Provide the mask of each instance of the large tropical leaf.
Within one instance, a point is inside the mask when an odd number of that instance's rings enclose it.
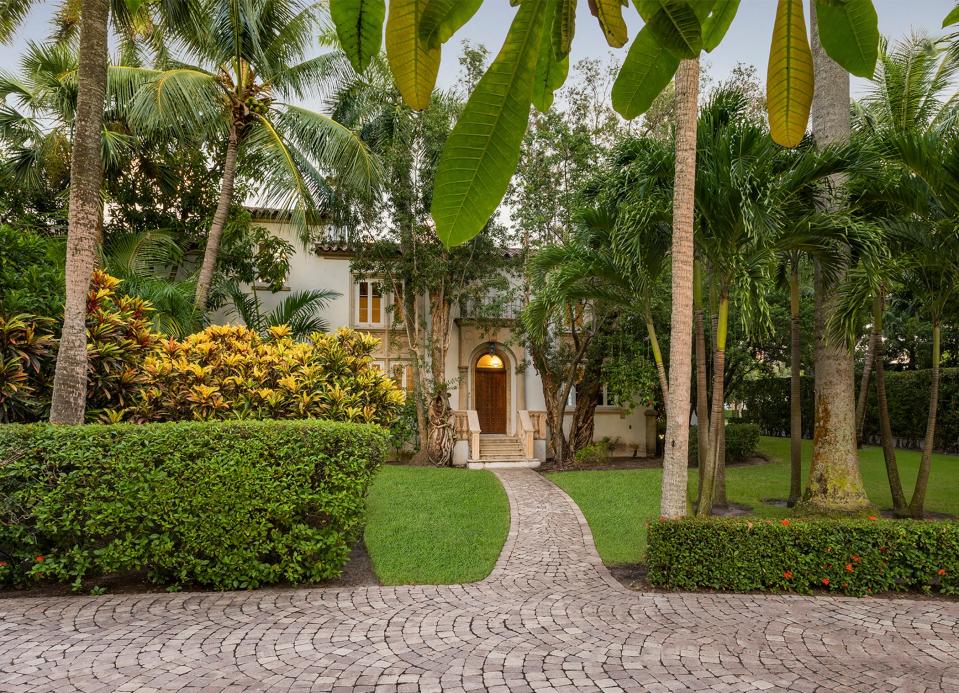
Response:
[[[542,39],[543,44],[539,53],[534,81],[532,100],[536,108],[542,112],[546,112],[553,103],[554,93],[565,81],[568,74],[569,62],[569,55],[564,55],[561,59],[557,59],[555,49],[550,44],[555,40],[555,36],[550,32],[545,32]],[[551,25],[560,0],[549,0],[545,21],[547,27]]]
[[[385,0],[330,0],[330,15],[335,25],[341,46],[357,72],[364,72],[373,56],[379,52],[382,41],[383,26],[385,15]]]
[[[632,119],[645,112],[662,90],[670,82],[678,67],[680,60],[659,43],[650,28],[646,26],[639,33],[634,40],[613,86],[611,95],[613,108],[625,118]]]
[[[959,23],[959,3],[949,13],[944,19],[942,25],[942,29]]]
[[[448,247],[462,243],[477,235],[488,221],[505,193],[518,161],[520,145],[527,126],[537,61],[544,30],[544,17],[548,0],[526,0],[520,5],[501,51],[479,82],[446,143],[436,174],[432,211],[438,236]]]
[[[223,90],[215,76],[201,69],[192,67],[178,67],[160,73],[143,88],[139,90],[130,110],[130,123],[136,130],[152,133],[168,130],[187,137],[201,133],[223,128],[226,123],[227,102]]]
[[[577,0],[556,0],[556,9],[552,19],[552,48],[556,60],[561,60],[569,54],[575,31],[575,17]]]
[[[703,47],[703,39],[701,21],[698,12],[708,13],[713,0],[699,0],[694,4],[686,0],[636,0],[636,6],[646,25],[661,44],[678,58],[693,58],[699,55]]]
[[[622,8],[627,5],[626,0],[589,0],[589,6],[592,13],[598,20],[607,42],[611,47],[618,48],[622,47],[628,41],[628,31],[622,13]]]
[[[405,102],[415,110],[422,110],[429,104],[439,68],[441,52],[439,46],[431,47],[422,40],[419,30],[419,24],[428,0],[390,0],[386,29],[386,51],[390,67],[398,88]]]
[[[740,0],[717,0],[710,15],[703,24],[703,49],[710,53],[719,45],[736,15],[740,4]]]
[[[871,0],[845,0],[839,3],[832,0],[816,0],[817,29],[823,47],[830,57],[852,74],[866,78],[872,78],[878,55],[880,36],[878,26],[878,16]]]
[[[814,81],[812,58],[807,36],[802,0],[779,0],[773,33],[767,77],[767,105],[771,135],[774,141],[784,146],[796,147],[805,135],[813,97]]]
[[[429,47],[437,47],[444,43],[475,14],[482,4],[484,0],[428,0],[420,21],[420,37]]]

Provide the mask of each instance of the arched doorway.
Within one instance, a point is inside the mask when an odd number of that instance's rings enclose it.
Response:
[[[477,357],[474,369],[474,400],[481,431],[484,433],[503,434],[507,433],[507,403],[508,373],[505,356],[494,349]]]

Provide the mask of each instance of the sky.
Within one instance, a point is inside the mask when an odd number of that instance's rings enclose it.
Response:
[[[764,78],[768,59],[769,43],[775,14],[776,0],[743,0],[738,13],[721,45],[712,53],[704,57],[713,79],[722,81],[739,61],[757,66],[760,77]],[[486,0],[480,10],[445,46],[438,84],[441,89],[455,85],[459,68],[458,61],[464,39],[484,45],[494,54],[498,51],[516,10],[507,0]],[[873,0],[878,12],[881,32],[892,40],[908,35],[911,31],[920,31],[935,36],[942,35],[941,22],[955,4],[957,0]],[[8,45],[0,45],[0,69],[18,71],[19,54],[29,40],[43,40],[48,32],[50,19],[58,2],[46,0],[35,4],[24,25]],[[586,57],[606,58],[610,51],[596,21],[589,13],[586,0],[580,0],[578,19],[571,57],[573,62]],[[624,9],[632,40],[642,23],[633,7]],[[854,77],[852,88],[854,95],[862,91],[866,81]],[[614,51],[620,61],[625,56],[625,48]]]
[[[738,13],[721,45],[711,53],[704,55],[703,61],[708,62],[711,75],[718,81],[724,80],[738,62],[755,65],[764,81],[777,0],[742,0]],[[506,0],[486,0],[480,10],[445,46],[438,82],[443,87],[452,86],[456,80],[462,39],[483,44],[494,54],[499,50],[515,11]],[[881,33],[893,41],[914,31],[921,31],[933,36],[942,35],[941,21],[955,5],[957,0],[874,0]],[[605,58],[611,52],[596,21],[589,12],[586,0],[580,0],[570,64],[587,57]],[[634,8],[623,8],[632,40],[643,23]],[[854,95],[862,91],[866,81],[853,77],[852,91]],[[613,52],[621,62],[628,45]]]

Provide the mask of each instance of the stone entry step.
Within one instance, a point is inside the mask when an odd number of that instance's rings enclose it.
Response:
[[[468,460],[467,469],[533,469],[540,467],[540,460],[526,458],[522,442],[516,437],[497,434],[489,434],[480,436],[480,454],[478,460]]]

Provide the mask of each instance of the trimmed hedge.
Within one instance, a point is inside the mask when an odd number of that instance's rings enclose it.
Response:
[[[725,454],[727,463],[732,463],[745,461],[754,455],[758,446],[761,434],[759,426],[755,424],[727,423],[725,430]],[[689,464],[694,467],[698,465],[698,426],[690,426],[688,454]]]
[[[959,522],[859,520],[763,520],[691,519],[661,520],[648,526],[647,577],[654,586],[678,589],[712,589],[737,592],[770,591],[809,593],[816,589],[858,596],[891,591],[937,591],[943,594],[959,594]]]
[[[85,579],[144,571],[152,582],[175,587],[192,584],[221,590],[251,588],[282,581],[295,583],[323,581],[339,574],[363,525],[367,488],[386,453],[388,433],[376,426],[312,420],[94,425],[71,427],[38,424],[0,426],[0,563],[0,584],[25,584],[33,580],[66,582],[79,589]]]
[[[926,429],[931,371],[927,370],[886,372],[887,397],[893,433],[900,447],[921,448]],[[743,418],[760,426],[763,435],[788,436],[790,425],[790,378],[764,378],[742,383],[736,390],[746,406]],[[944,452],[959,453],[959,368],[944,368],[941,373],[935,449]],[[878,444],[880,436],[874,373],[870,384],[864,431],[865,441]],[[814,378],[804,377],[801,384],[803,423],[803,436],[812,437],[814,397]]]

